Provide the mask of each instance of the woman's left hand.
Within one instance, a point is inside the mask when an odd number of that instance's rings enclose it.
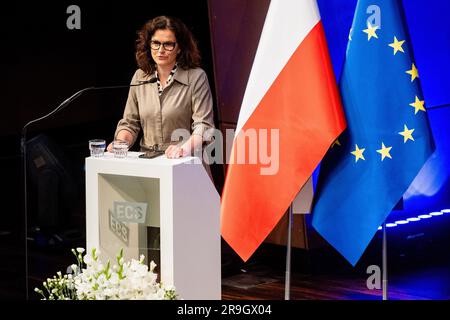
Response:
[[[187,155],[187,152],[180,146],[175,145],[171,145],[166,149],[165,154],[167,158],[179,158],[183,157]]]

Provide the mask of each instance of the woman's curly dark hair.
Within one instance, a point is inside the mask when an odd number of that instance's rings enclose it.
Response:
[[[167,16],[160,16],[152,19],[147,22],[138,33],[138,38],[136,42],[136,60],[139,68],[143,70],[148,75],[152,74],[156,69],[156,65],[151,54],[150,42],[153,35],[157,30],[161,30],[168,29],[174,32],[180,51],[177,57],[178,66],[184,69],[195,68],[200,66],[200,61],[201,59],[197,44],[192,34],[183,22],[176,18]]]

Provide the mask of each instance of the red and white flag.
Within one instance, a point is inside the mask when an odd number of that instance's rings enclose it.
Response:
[[[345,120],[327,46],[318,8],[315,0],[271,0],[241,108],[227,173],[221,203],[221,235],[245,262],[249,258],[274,228],[321,160],[330,146],[345,128]],[[265,146],[277,150],[279,163],[274,165],[275,170],[267,170],[267,159],[262,159],[261,152],[257,152],[259,161],[243,163],[235,160],[241,156],[246,156],[248,160],[252,151],[247,148],[244,155],[238,154],[242,149],[237,142],[239,135],[254,130],[269,134],[278,130],[278,136],[266,138]]]

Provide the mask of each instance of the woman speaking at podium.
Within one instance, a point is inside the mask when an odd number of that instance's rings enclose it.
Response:
[[[114,138],[127,141],[130,147],[134,144],[140,131],[143,133],[140,143],[141,151],[165,150],[167,158],[177,158],[193,154],[194,149],[201,148],[205,132],[209,129],[214,127],[212,97],[206,73],[200,68],[200,54],[195,39],[190,31],[183,22],[173,17],[159,16],[147,22],[139,32],[136,47],[136,60],[139,68],[132,78],[131,83],[138,83],[143,81],[156,80],[152,83],[139,86],[130,87],[129,93],[122,120],[118,123]],[[177,129],[184,129],[191,133],[190,138],[180,144],[174,144],[171,140],[172,133]],[[107,150],[111,150],[110,144]]]

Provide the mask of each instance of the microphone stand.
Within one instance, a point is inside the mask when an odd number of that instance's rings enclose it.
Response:
[[[88,87],[80,90],[65,100],[49,113],[43,116],[26,123],[22,129],[21,136],[21,157],[23,168],[23,186],[24,208],[25,254],[25,280],[26,300],[29,300],[28,265],[28,225],[27,184],[27,147],[26,145],[27,141],[26,136],[27,132],[27,128],[31,125],[48,118],[64,109],[73,101],[85,92],[90,91],[101,90],[118,89],[144,85],[150,83],[155,83],[158,79],[154,77],[149,80],[141,81],[137,84],[133,84],[116,86],[92,87]]]

